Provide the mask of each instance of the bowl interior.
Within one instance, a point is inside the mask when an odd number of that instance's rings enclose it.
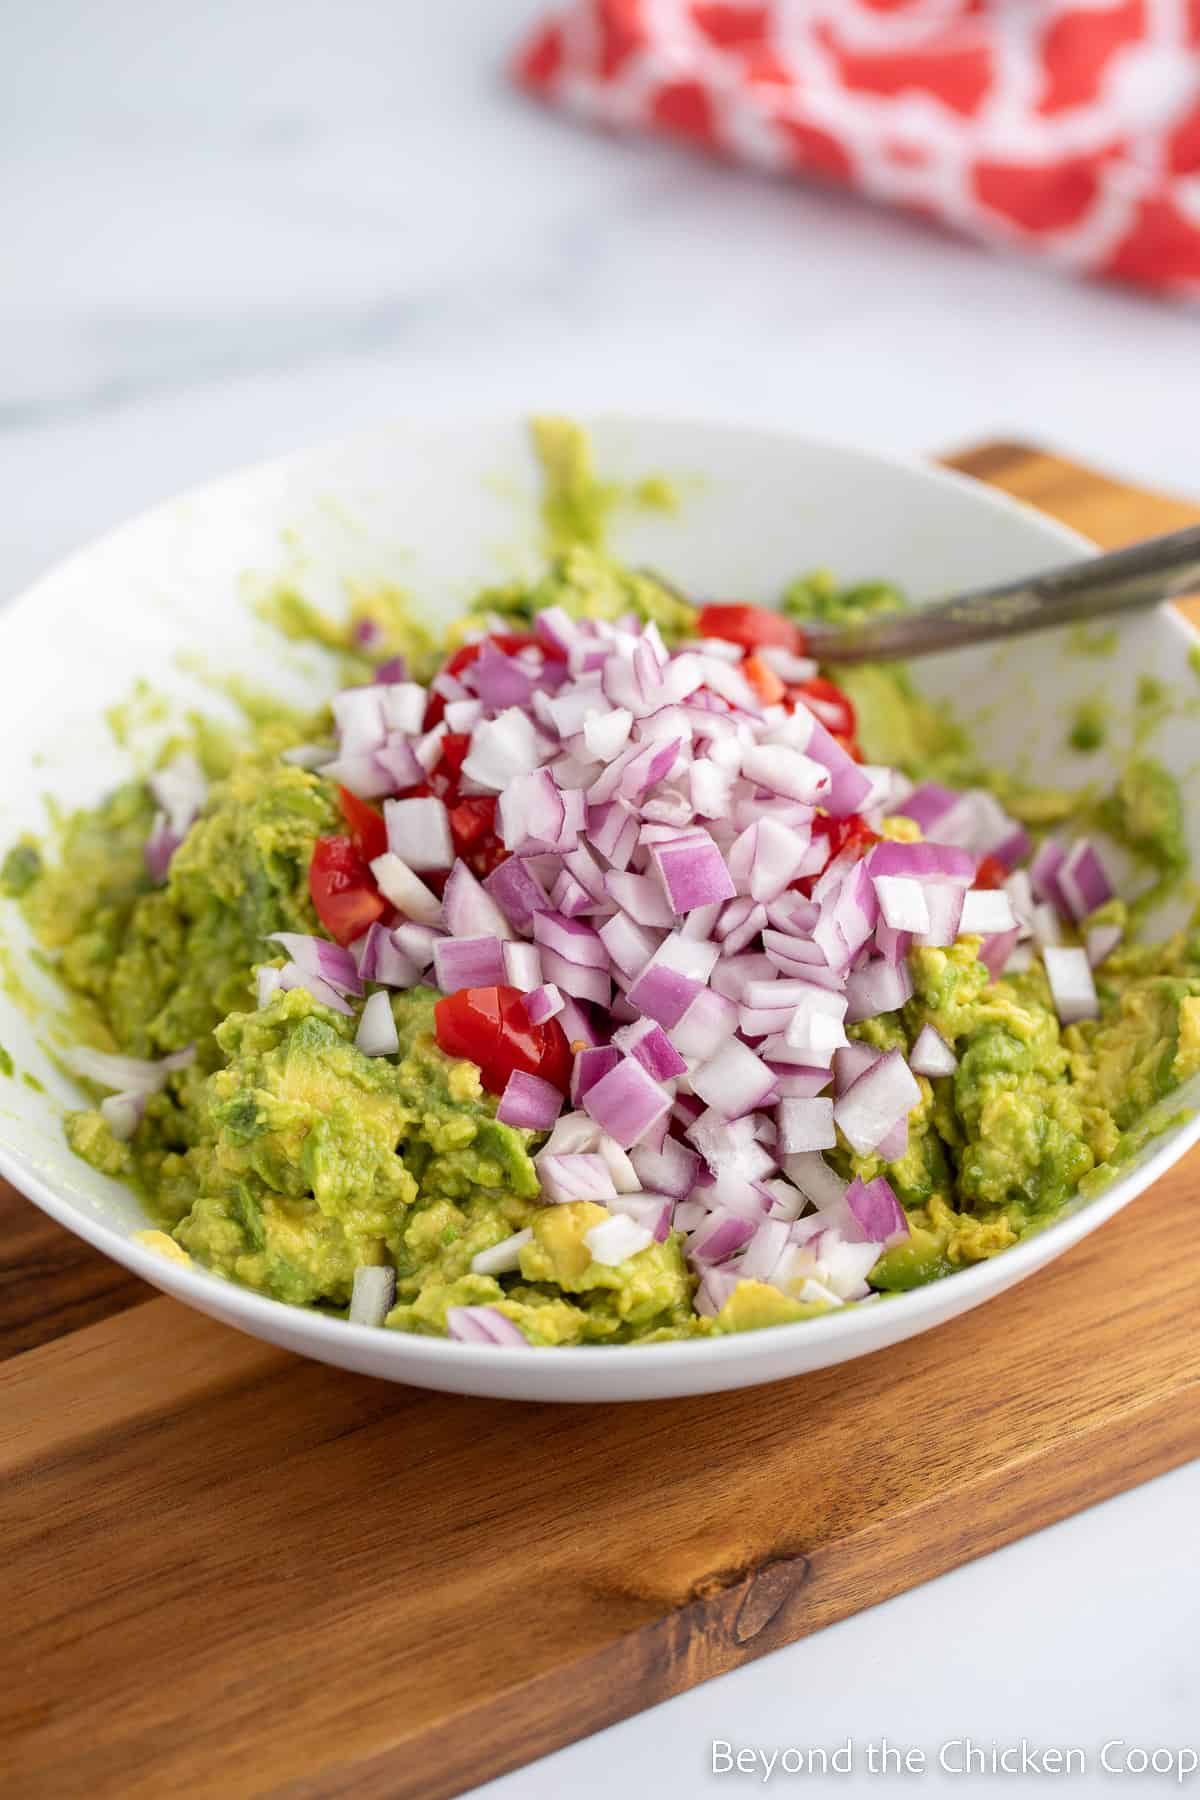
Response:
[[[522,420],[436,426],[404,423],[231,476],[124,526],[53,571],[0,616],[0,846],[45,826],[47,801],[65,809],[92,802],[147,758],[170,726],[130,695],[142,680],[178,714],[191,708],[237,718],[218,681],[230,672],[292,700],[320,701],[332,687],[331,666],[320,652],[287,645],[256,616],[253,601],[282,579],[334,612],[344,607],[347,585],[397,584],[432,621],[455,618],[479,587],[537,564],[536,476]],[[918,598],[1019,575],[1080,553],[1084,542],[1060,526],[972,483],[925,468],[770,433],[681,422],[601,418],[588,422],[601,472],[627,482],[651,473],[671,476],[681,497],[676,516],[627,509],[614,520],[613,545],[633,562],[654,565],[693,595],[772,600],[793,576],[823,564],[844,580],[894,580]],[[1109,782],[1138,738],[1186,784],[1192,854],[1200,855],[1195,747],[1200,685],[1186,660],[1191,634],[1179,618],[1160,612],[1123,629],[1119,655],[1085,655],[1067,634],[928,660],[918,673],[924,691],[951,704],[995,763],[1069,785]],[[195,1270],[179,1269],[128,1240],[146,1222],[134,1197],[68,1153],[60,1116],[80,1098],[53,1058],[67,1036],[54,983],[36,966],[15,907],[3,905],[0,1040],[15,1069],[0,1085],[0,1166],[60,1219],[159,1284],[267,1336],[400,1378],[487,1390],[490,1381],[445,1378],[447,1350],[463,1375],[497,1358],[462,1355],[467,1347],[377,1332],[368,1358],[336,1353],[360,1333],[277,1306]],[[571,1365],[601,1355],[611,1398],[646,1358],[714,1371],[718,1360],[780,1374],[872,1347],[880,1308],[724,1343],[554,1353],[538,1385],[572,1384]],[[1082,1231],[1071,1220],[990,1264],[888,1305],[888,1315],[932,1322],[1017,1277]],[[1084,1215],[1099,1222],[1197,1134],[1186,1126],[1158,1144]],[[1086,758],[1068,748],[1067,722],[1078,701],[1100,693],[1113,719],[1109,745]],[[1147,676],[1164,684],[1169,698],[1152,721],[1137,695]],[[123,707],[124,745],[113,731],[111,708]],[[777,1366],[783,1340],[797,1347],[786,1367]],[[689,1387],[730,1385],[702,1372]]]

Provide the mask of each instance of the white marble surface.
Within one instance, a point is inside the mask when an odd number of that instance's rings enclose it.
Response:
[[[1076,286],[818,191],[784,187],[660,148],[595,139],[535,109],[504,86],[501,60],[539,0],[342,0],[338,7],[230,0],[173,8],[138,0],[45,0],[9,13],[0,70],[0,594],[12,594],[54,559],[131,512],[225,468],[400,412],[599,405],[788,424],[887,448],[927,450],[1000,434],[1032,437],[1148,482],[1200,495],[1200,318],[1120,291]],[[1094,1754],[1110,1735],[1146,1745],[1200,1743],[1200,1574],[1195,1563],[1200,1470],[1196,1465],[487,1787],[488,1800],[540,1800],[565,1794],[686,1796],[755,1787],[755,1776],[706,1776],[711,1737],[774,1746],[888,1738],[932,1749],[951,1737],[1084,1745]],[[821,1790],[954,1784],[935,1774],[831,1780]],[[1094,1769],[1070,1791],[1145,1791],[1171,1782],[1106,1776]],[[771,1790],[805,1787],[777,1772]]]

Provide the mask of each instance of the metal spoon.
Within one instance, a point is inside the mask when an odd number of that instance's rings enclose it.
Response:
[[[1200,526],[1194,526],[1010,583],[972,591],[906,612],[881,615],[851,627],[801,623],[808,652],[823,663],[842,664],[907,659],[955,647],[984,643],[1127,612],[1144,610],[1200,587]]]

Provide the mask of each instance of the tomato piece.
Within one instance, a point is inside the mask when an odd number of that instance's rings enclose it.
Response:
[[[386,852],[388,846],[386,828],[382,814],[374,807],[344,787],[338,787],[339,802],[354,847],[362,859],[367,863]]]
[[[511,1074],[517,1070],[544,1078],[565,1093],[569,1087],[572,1059],[569,1043],[556,1018],[537,1025],[530,1021],[521,992],[511,986],[465,989],[440,999],[435,1008],[435,1031],[438,1044],[446,1054],[474,1062],[479,1067],[484,1086],[493,1094],[502,1094]]]
[[[801,700],[837,739],[854,740],[856,735],[856,717],[853,705],[849,698],[836,684],[824,677],[816,676],[804,682],[788,685],[787,694],[792,711],[797,700]]]
[[[713,604],[702,607],[697,624],[699,636],[718,638],[738,644],[751,651],[766,646],[783,648],[796,655],[804,654],[804,638],[799,626],[781,613],[747,604]]]
[[[774,670],[756,654],[750,654],[744,658],[740,668],[764,705],[773,705],[783,700],[787,691],[784,683]]]
[[[1009,872],[1006,866],[995,856],[988,854],[982,857],[978,864],[973,885],[978,888],[989,889],[999,889],[1007,881]]]
[[[349,837],[340,835],[317,838],[309,870],[310,893],[320,921],[339,945],[348,945],[386,912],[386,903],[377,890],[369,868]]]
[[[448,733],[441,739],[441,754],[438,768],[444,768],[457,779],[461,774],[462,766],[470,750],[472,740],[469,733]]]

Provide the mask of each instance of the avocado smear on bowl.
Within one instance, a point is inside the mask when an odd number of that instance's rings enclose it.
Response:
[[[624,566],[605,549],[604,520],[619,505],[667,505],[666,484],[651,479],[629,494],[595,476],[586,439],[565,421],[541,420],[536,439],[546,476],[544,574],[486,591],[439,650],[393,596],[359,598],[344,624],[279,595],[274,621],[340,655],[349,681],[311,721],[256,703],[245,744],[202,728],[96,807],[62,821],[52,851],[27,838],[8,851],[0,876],[71,999],[74,1043],[61,1056],[96,1102],[66,1117],[68,1143],[89,1164],[135,1187],[155,1225],[145,1240],[274,1298],[398,1330],[515,1346],[645,1343],[750,1330],[875,1301],[996,1254],[1054,1219],[1163,1127],[1163,1100],[1200,1067],[1200,927],[1144,944],[1134,931],[1142,912],[1188,870],[1179,793],[1167,771],[1142,756],[1102,800],[1029,787],[977,763],[963,729],[922,697],[902,668],[862,668],[832,678],[804,656],[803,621],[902,605],[885,583],[844,589],[822,574],[792,584],[774,611],[736,604],[695,607],[653,574]],[[1103,866],[1105,835],[1126,843],[1152,884],[1120,899]]]

